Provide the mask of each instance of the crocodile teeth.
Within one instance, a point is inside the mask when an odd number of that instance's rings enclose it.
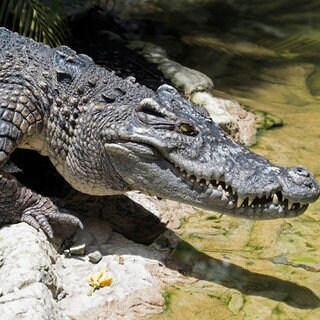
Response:
[[[214,189],[218,190],[221,196],[221,200],[228,202],[229,200],[229,205],[233,204],[234,207],[235,203],[237,208],[242,208],[249,207],[255,210],[266,208],[268,208],[271,202],[274,206],[280,206],[284,209],[291,210],[297,210],[303,205],[298,203],[294,203],[289,200],[285,198],[281,191],[277,192],[278,193],[273,192],[257,195],[257,197],[246,197],[244,198],[238,195],[238,191],[224,181],[214,180],[216,179],[208,180],[204,178],[199,178],[196,174],[187,172],[183,169],[176,165],[174,166],[180,171],[182,176],[188,179],[193,184],[191,188],[194,188],[196,183],[202,188],[206,190],[206,188],[210,189]],[[248,200],[247,203],[244,201]]]
[[[293,202],[292,204],[292,202],[288,200],[288,209],[291,210],[293,208],[294,204]]]
[[[241,198],[243,197],[238,196],[237,203],[237,207],[240,208],[243,203],[244,202],[246,198]]]
[[[273,196],[272,202],[274,205],[278,205],[279,204],[279,200],[277,195],[275,193]]]
[[[255,198],[249,197],[248,200],[248,206],[252,206],[251,205],[253,202]]]

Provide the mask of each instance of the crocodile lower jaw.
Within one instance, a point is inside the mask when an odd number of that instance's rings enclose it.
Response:
[[[252,209],[255,213],[270,209],[271,207],[278,212],[286,212],[289,216],[291,211],[293,214],[298,211],[304,211],[309,205],[297,202],[293,202],[286,198],[280,190],[271,192],[270,194],[266,194],[253,197],[249,196],[245,197],[240,196],[236,190],[232,186],[225,183],[225,181],[213,179],[209,180],[195,176],[194,174],[190,174],[175,165],[175,167],[183,177],[192,183],[192,188],[201,187],[203,193],[207,193],[210,189],[220,191],[221,195],[220,199],[226,209],[232,210],[236,210],[240,212]]]

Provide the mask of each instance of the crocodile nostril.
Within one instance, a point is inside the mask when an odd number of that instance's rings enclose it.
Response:
[[[300,175],[301,176],[306,177],[310,177],[311,175],[309,171],[302,167],[299,166],[297,167],[292,168],[295,169],[296,173]]]

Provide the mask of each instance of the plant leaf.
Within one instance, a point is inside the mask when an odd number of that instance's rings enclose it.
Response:
[[[70,34],[66,21],[61,0],[49,0],[46,5],[40,0],[2,0],[0,7],[0,23],[25,36],[30,37],[37,41],[46,43],[51,46],[57,46],[68,42]]]

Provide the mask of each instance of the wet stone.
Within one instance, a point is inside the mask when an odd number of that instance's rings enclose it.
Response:
[[[280,255],[282,256],[277,256],[272,259],[272,262],[275,264],[280,264],[289,265],[288,259],[284,256]]]

